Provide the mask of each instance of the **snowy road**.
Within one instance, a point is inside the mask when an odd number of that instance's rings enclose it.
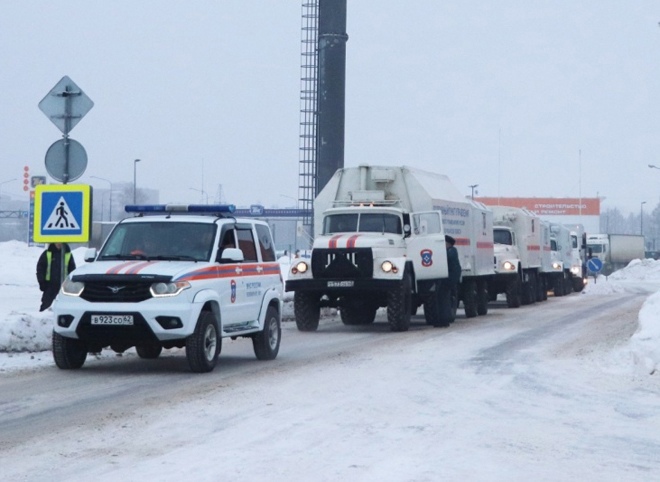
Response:
[[[338,319],[325,320],[317,333],[299,333],[293,323],[285,323],[280,356],[273,362],[256,362],[248,339],[225,343],[217,369],[208,375],[189,374],[184,352],[143,361],[131,354],[90,359],[81,371],[59,371],[54,366],[3,374],[0,396],[0,465],[5,480],[66,480],[82,476],[92,480],[129,480],[151,478],[162,480],[448,480],[652,480],[660,471],[660,417],[656,408],[660,387],[657,377],[639,377],[617,369],[616,348],[631,336],[644,295],[616,295],[606,298],[574,295],[515,310],[493,305],[487,317],[460,319],[447,330],[427,327],[419,315],[408,333],[390,333],[385,322],[366,327],[344,327]]]

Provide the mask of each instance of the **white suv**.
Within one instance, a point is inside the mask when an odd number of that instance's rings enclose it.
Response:
[[[125,219],[116,225],[97,255],[95,248],[88,250],[85,257],[88,262],[71,273],[65,281],[53,307],[56,318],[53,335],[53,354],[57,367],[64,369],[82,368],[88,353],[97,353],[107,346],[119,353],[133,346],[141,358],[158,358],[163,348],[185,347],[188,362],[192,372],[210,372],[215,366],[223,337],[251,337],[256,358],[269,361],[277,356],[280,344],[283,283],[269,227],[264,221],[233,218],[234,205],[157,205],[153,206],[126,206],[127,212],[137,213],[136,217]]]

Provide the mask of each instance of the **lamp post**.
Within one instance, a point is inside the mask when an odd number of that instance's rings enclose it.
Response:
[[[139,161],[140,163],[140,159],[135,159],[134,162],[134,171],[133,190],[133,204],[136,204],[136,165]]]
[[[205,197],[207,206],[209,203],[209,198],[207,193],[202,188],[202,190],[190,187],[189,189],[192,190],[202,193]]]
[[[467,186],[471,188],[471,199],[474,200],[474,196],[476,187],[478,187],[478,184],[475,184]]]
[[[109,221],[112,221],[112,190],[113,192],[112,182],[109,180],[101,177],[95,176],[89,176],[92,178],[101,180],[107,182],[109,185]]]
[[[643,205],[646,204],[646,201],[642,201],[640,207],[640,233],[643,237]]]
[[[0,182],[0,204],[1,202],[1,187],[3,184],[11,182],[17,180],[17,178],[12,178],[14,179],[5,180],[7,181]]]

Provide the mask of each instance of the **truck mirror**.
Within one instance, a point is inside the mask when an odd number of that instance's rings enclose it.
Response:
[[[411,226],[408,224],[404,224],[403,227],[404,235],[406,236],[410,236],[411,232]]]

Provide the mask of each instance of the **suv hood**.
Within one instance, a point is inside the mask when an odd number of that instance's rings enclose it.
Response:
[[[188,273],[217,265],[205,262],[175,261],[168,261],[156,260],[152,261],[138,260],[115,260],[111,261],[95,261],[79,267],[72,272],[72,276],[95,275],[111,275],[170,276],[173,278],[179,278]]]

